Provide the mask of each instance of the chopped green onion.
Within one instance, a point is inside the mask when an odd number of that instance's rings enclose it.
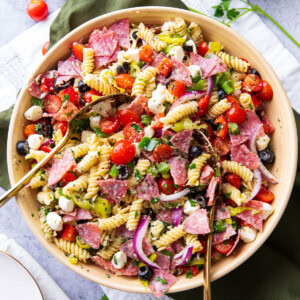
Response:
[[[97,136],[101,138],[105,138],[108,137],[108,134],[105,133],[101,131],[101,129],[97,127],[93,127],[92,129],[93,129]]]

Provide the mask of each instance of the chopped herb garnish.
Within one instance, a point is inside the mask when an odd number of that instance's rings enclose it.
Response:
[[[130,127],[134,129],[136,132],[141,133],[143,129],[137,124],[131,124]]]
[[[43,99],[39,99],[35,97],[32,97],[30,101],[31,105],[34,105],[39,106],[43,108],[44,106],[44,104]]]
[[[166,279],[160,277],[156,277],[155,280],[162,283],[164,285],[168,284],[167,283]]]
[[[196,169],[196,164],[191,164],[189,167],[190,170],[195,169]]]
[[[155,204],[155,203],[159,202],[160,199],[156,197],[153,197],[150,202],[151,204]]]
[[[142,176],[139,170],[137,169],[136,168],[134,175],[137,180],[139,180],[143,177]]]
[[[191,278],[193,277],[193,273],[192,273],[191,269],[189,269],[186,274],[186,278],[190,279]]]

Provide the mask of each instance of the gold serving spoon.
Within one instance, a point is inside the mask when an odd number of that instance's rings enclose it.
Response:
[[[0,208],[9,200],[14,196],[22,189],[24,188],[43,166],[44,166],[53,158],[55,154],[61,150],[71,137],[72,132],[74,128],[72,126],[73,120],[80,118],[83,114],[89,110],[95,105],[102,101],[111,99],[112,105],[119,105],[123,103],[133,101],[132,97],[126,94],[112,94],[114,95],[103,96],[96,100],[88,104],[81,109],[76,113],[68,124],[68,128],[65,136],[52,151],[31,170],[21,179],[12,187],[0,197]]]

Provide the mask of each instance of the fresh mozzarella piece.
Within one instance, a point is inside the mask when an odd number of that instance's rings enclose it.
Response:
[[[112,265],[117,269],[121,269],[126,265],[127,261],[127,256],[124,252],[120,251],[116,252],[113,256],[113,257],[111,261]]]
[[[163,33],[166,33],[171,34],[175,33],[174,26],[174,22],[172,21],[167,21],[169,22],[165,22],[162,27],[161,29]]]
[[[26,119],[34,122],[42,118],[43,116],[43,110],[40,106],[34,105],[35,106],[31,106],[24,114],[24,115]]]
[[[138,63],[140,61],[139,54],[139,49],[135,49],[129,48],[131,49],[128,49],[126,53],[127,53],[128,57],[130,57],[130,62],[134,61]]]
[[[27,138],[28,144],[30,149],[38,150],[43,143],[44,141],[44,137],[42,135],[36,134],[31,134],[28,138],[28,140]]]
[[[270,141],[270,137],[266,134],[262,136],[257,138],[256,140],[256,144],[258,151],[262,151],[262,150],[266,149]]]
[[[93,132],[88,130],[84,130],[83,132],[82,130],[81,141],[81,142],[86,143],[89,137],[90,137],[95,133]],[[99,127],[99,122],[98,125]]]
[[[52,229],[56,231],[61,231],[63,228],[63,221],[61,217],[55,212],[50,212],[47,214],[46,221],[47,223],[51,228]]]
[[[93,106],[93,110],[97,112],[99,114],[104,117],[108,117],[110,114],[112,109],[111,100],[105,100]]]
[[[274,212],[274,208],[270,204],[263,202],[263,219],[265,220]]]
[[[141,150],[138,145],[140,144],[137,142],[135,143],[133,143],[136,149],[135,154],[135,156],[138,156],[136,157],[140,156],[141,152]]]
[[[72,212],[74,209],[74,202],[72,200],[65,198],[67,197],[61,196],[60,195],[59,202],[59,206],[63,211],[68,212]]]
[[[148,107],[151,112],[155,114],[163,113],[165,109],[164,105],[163,104],[166,100],[168,91],[167,90],[165,86],[161,84],[158,84],[157,88],[153,91],[152,96],[149,100],[148,103]]]
[[[242,226],[241,229],[240,238],[246,243],[250,243],[254,241],[256,237],[257,233],[257,230],[255,228],[247,226]]]
[[[177,59],[178,61],[182,62],[185,55],[184,52],[183,48],[180,46],[175,46],[169,51],[168,55],[172,57]]]
[[[197,48],[193,40],[191,39],[189,40],[186,42],[185,41],[185,45],[192,46],[193,50],[193,51],[196,55],[197,51]]]
[[[198,77],[199,74],[201,78],[202,76],[202,72],[200,67],[196,65],[190,65],[188,68],[193,79],[194,78]]]
[[[184,207],[183,209],[185,214],[190,215],[194,213],[194,212],[200,208],[200,206],[198,202],[194,200],[188,200],[184,202]]]
[[[144,128],[144,136],[151,138],[154,136],[155,132],[151,127],[151,125],[148,126]]]

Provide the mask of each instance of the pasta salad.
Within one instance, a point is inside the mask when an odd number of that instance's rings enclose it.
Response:
[[[31,105],[24,115],[29,122],[24,131],[25,139],[17,143],[17,152],[33,165],[43,159],[62,139],[72,118],[80,108],[104,95],[127,93],[133,96],[133,102],[117,105],[108,99],[97,104],[79,120],[72,121],[72,138],[47,166],[39,171],[29,184],[30,188],[37,189],[37,200],[40,204],[39,215],[42,230],[46,239],[65,252],[71,264],[90,261],[116,275],[135,276],[159,298],[178,280],[180,274],[190,278],[198,275],[204,263],[207,235],[213,234],[213,259],[231,255],[240,241],[250,243],[254,241],[258,232],[263,230],[264,221],[273,213],[272,201],[276,197],[267,187],[278,182],[265,166],[274,163],[275,155],[269,144],[274,127],[264,111],[264,102],[272,100],[273,90],[245,58],[230,56],[219,41],[206,41],[198,24],[188,24],[179,17],[162,25],[130,24],[128,19],[119,20],[107,28],[95,29],[85,43],[73,42],[70,56],[64,61],[58,61],[56,69],[40,74],[29,83],[28,90],[32,94]],[[208,212],[216,199],[216,208],[213,233],[209,226]],[[203,133],[213,146],[213,154],[203,137]],[[212,158],[217,157],[219,164]]]

